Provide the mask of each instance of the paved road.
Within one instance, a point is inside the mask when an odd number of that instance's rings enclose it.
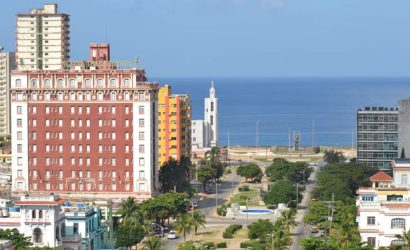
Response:
[[[212,193],[214,194],[208,194],[205,199],[198,201],[198,210],[202,211],[207,217],[207,225],[216,224],[230,224],[233,222],[229,220],[221,220],[209,218],[213,209],[214,209],[217,203],[219,207],[225,200],[230,193],[233,189],[235,187],[239,185],[241,177],[236,175],[236,171],[232,171],[232,173],[228,177],[218,183],[218,194]],[[177,249],[177,245],[183,242],[183,238],[182,236],[178,238],[171,240],[164,238],[164,244],[165,250],[173,250]],[[215,191],[215,187],[213,187],[213,191]],[[244,162],[240,164],[245,164]]]
[[[293,230],[294,235],[292,238],[293,241],[290,250],[298,250],[300,247],[300,240],[311,235],[310,230],[310,226],[305,226],[303,222],[304,215],[309,211],[308,203],[311,199],[311,194],[313,190],[316,186],[316,178],[317,174],[323,166],[325,162],[321,161],[314,168],[314,170],[308,179],[308,183],[305,190],[303,194],[303,199],[299,205],[299,208],[296,215],[296,221],[298,224]]]

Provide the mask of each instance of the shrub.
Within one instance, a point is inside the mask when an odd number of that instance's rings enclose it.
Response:
[[[216,247],[215,244],[216,243],[210,242],[206,242],[202,245],[203,249],[211,249]]]
[[[218,215],[221,216],[226,216],[227,212],[227,207],[226,205],[222,205],[222,206],[217,208],[217,210],[216,210]]]
[[[227,228],[226,229],[224,233],[223,234],[223,238],[233,238],[233,234],[237,231],[241,229],[242,229],[242,225],[238,224],[233,224],[231,225]]]
[[[227,243],[225,242],[219,242],[221,243],[217,243],[216,246],[218,248],[227,248]]]
[[[250,189],[248,185],[244,185],[244,186],[239,187],[239,191],[249,191]]]
[[[240,243],[240,247],[243,248],[247,249],[248,247],[252,249],[253,250],[265,250],[264,245],[258,242],[254,241],[245,241],[247,242],[242,242]]]

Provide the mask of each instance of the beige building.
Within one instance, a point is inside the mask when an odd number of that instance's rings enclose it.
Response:
[[[48,70],[56,70],[65,68],[70,58],[70,48],[69,15],[58,13],[56,4],[45,4],[43,9],[32,9],[30,14],[17,14],[17,39],[16,60],[18,70],[35,70],[39,69]]]
[[[10,80],[10,70],[15,69],[15,52],[0,52],[0,137],[5,135],[10,134],[10,98],[9,94]]]

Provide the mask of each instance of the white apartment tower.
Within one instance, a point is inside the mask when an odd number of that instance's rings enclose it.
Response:
[[[15,69],[15,52],[0,52],[0,136],[10,134],[10,98],[9,94],[10,80],[10,71]]]
[[[205,110],[204,108],[205,114],[205,120],[207,132],[206,135],[207,143],[206,147],[213,147],[218,146],[218,98],[216,98],[215,90],[214,86],[214,82],[212,81],[211,83],[210,94],[209,98],[205,98]]]
[[[45,4],[42,9],[32,9],[30,14],[17,14],[17,38],[16,61],[18,70],[56,70],[65,69],[70,57],[70,48],[69,15],[57,12],[57,4]]]

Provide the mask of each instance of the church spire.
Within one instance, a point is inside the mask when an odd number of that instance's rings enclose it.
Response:
[[[215,98],[215,93],[214,82],[212,79],[211,83],[210,94],[210,98]]]

